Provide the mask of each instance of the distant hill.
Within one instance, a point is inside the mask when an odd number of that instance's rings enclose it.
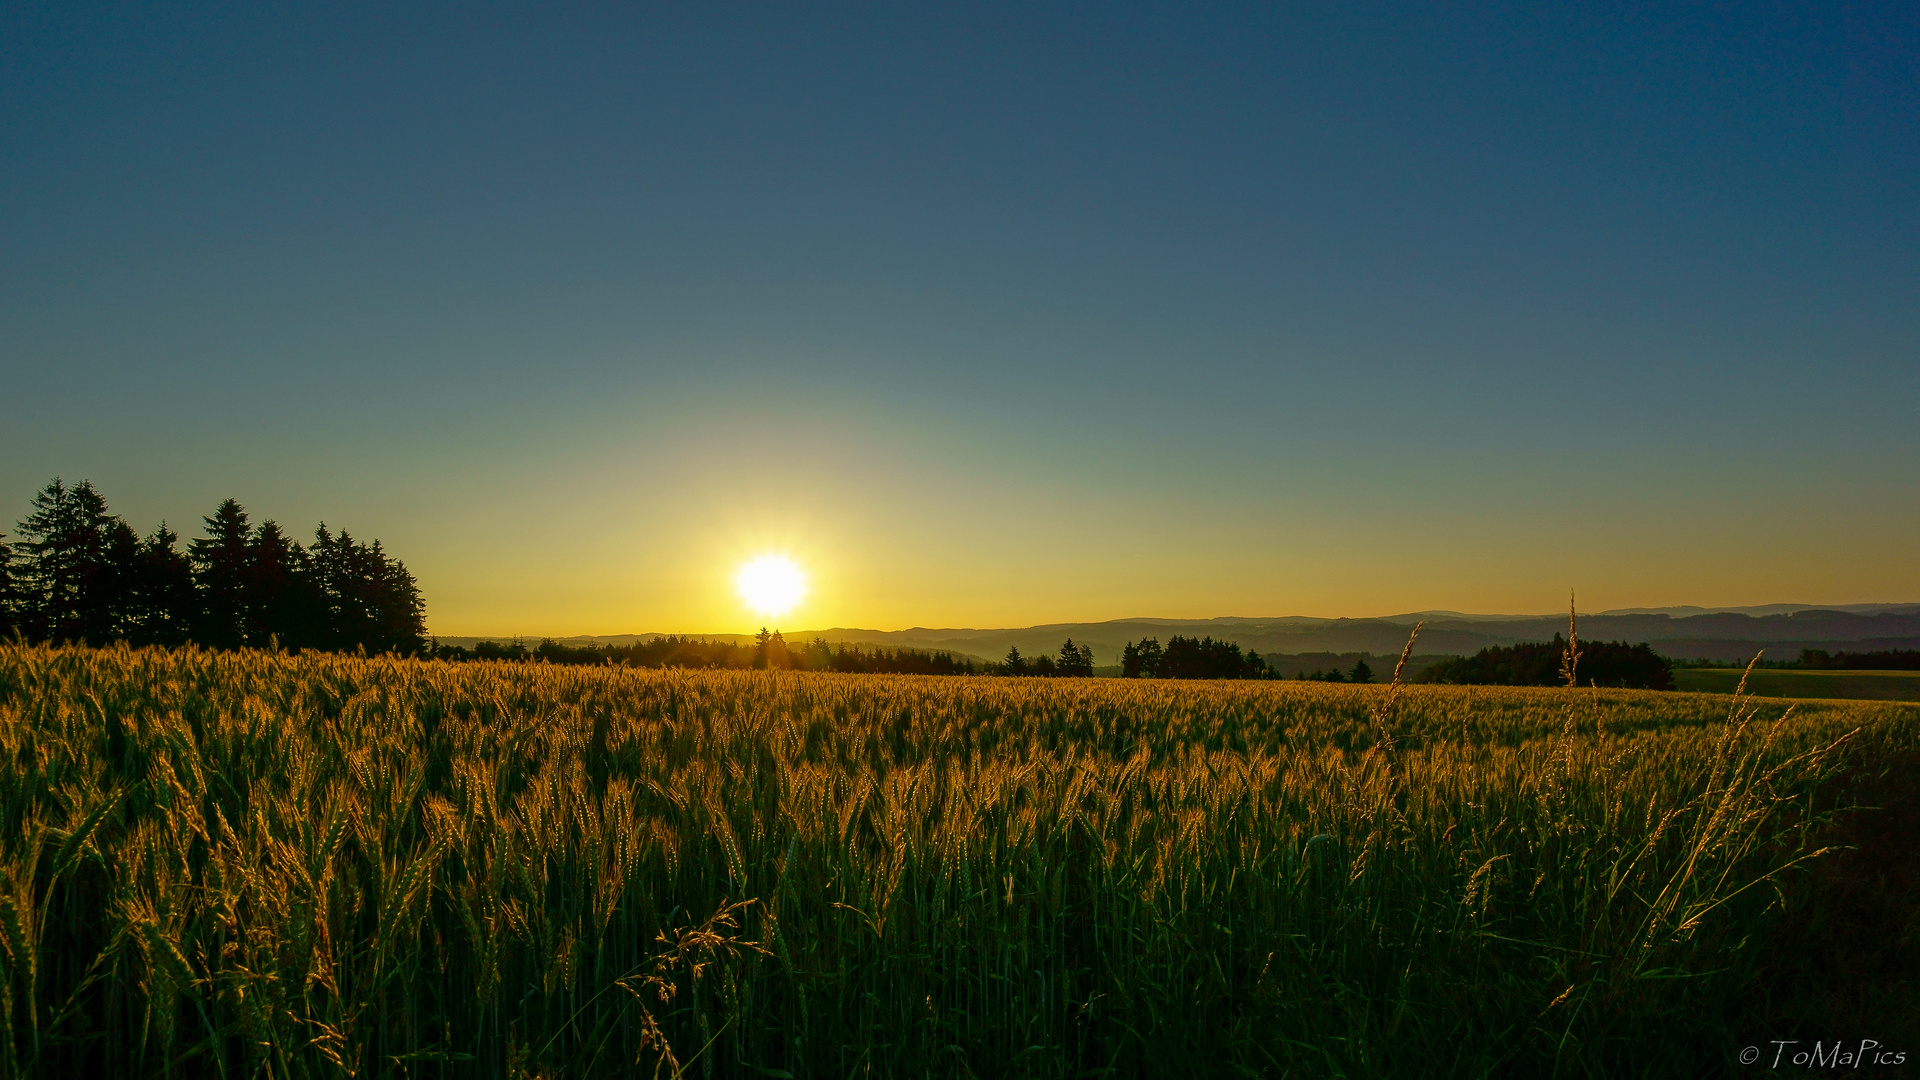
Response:
[[[1116,664],[1125,643],[1147,637],[1210,636],[1267,654],[1398,655],[1414,622],[1426,621],[1417,649],[1422,655],[1466,655],[1488,646],[1547,640],[1566,629],[1565,615],[1486,615],[1433,611],[1364,619],[1331,619],[1301,616],[1216,618],[1200,620],[1134,618],[1092,623],[1064,623],[1001,629],[925,628],[885,631],[843,627],[783,632],[795,644],[817,637],[832,642],[942,650],[977,659],[999,659],[1014,645],[1024,654],[1055,653],[1067,637],[1093,648],[1097,664]],[[1920,648],[1920,603],[1825,606],[1786,604],[1740,609],[1628,609],[1581,615],[1579,629],[1583,639],[1647,642],[1660,654],[1681,659],[1746,660],[1762,647],[1773,659],[1791,659],[1803,648],[1845,647],[1854,651]],[[659,634],[560,637],[565,644],[627,644]],[[725,641],[750,641],[751,635],[693,635]],[[446,643],[469,644],[482,638],[442,638]]]
[[[1704,614],[1732,613],[1758,616],[1793,613],[1812,610],[1840,611],[1852,614],[1920,614],[1920,604],[1881,603],[1844,605],[1778,604],[1747,607],[1707,607],[1687,606],[1656,608],[1636,608],[1610,609],[1597,614],[1604,615],[1664,614],[1676,617],[1685,617]]]

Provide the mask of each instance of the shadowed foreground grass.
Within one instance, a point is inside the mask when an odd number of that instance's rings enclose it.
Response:
[[[1428,687],[1406,690],[1390,723],[1397,747],[1376,746],[1378,687],[660,671],[188,651],[59,650],[0,645],[0,1076],[686,1076],[1683,1075],[1732,1071],[1737,1050],[1792,1025],[1826,1023],[1821,971],[1775,929],[1822,916],[1812,857],[1860,767],[1920,746],[1920,706],[1785,703],[1637,692]]]

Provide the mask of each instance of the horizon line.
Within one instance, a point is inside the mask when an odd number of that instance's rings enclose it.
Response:
[[[927,632],[984,634],[1040,630],[1058,627],[1146,623],[1193,624],[1215,622],[1271,622],[1299,620],[1322,622],[1383,622],[1433,616],[1453,616],[1472,620],[1507,621],[1562,618],[1565,613],[1482,613],[1443,609],[1431,609],[1372,616],[1316,616],[1310,615],[1178,617],[1136,616],[1102,620],[1062,621],[998,627],[915,625],[893,629],[848,626],[833,626],[795,629],[795,634],[819,634],[836,631],[883,634]],[[1789,602],[1735,605],[1645,605],[1575,612],[1581,618],[1690,611],[1699,614],[1746,614],[1757,609],[1780,609],[1775,613],[1790,614],[1805,611],[1836,611],[1847,614],[1860,614],[1847,609],[1872,608],[1920,608],[1920,601],[1886,601],[1827,605]],[[635,638],[753,636],[763,629],[784,635],[782,628],[768,624],[754,630],[664,631],[560,634],[552,633],[477,634],[473,633],[429,634],[436,638],[472,638],[477,640],[554,639],[631,637]]]

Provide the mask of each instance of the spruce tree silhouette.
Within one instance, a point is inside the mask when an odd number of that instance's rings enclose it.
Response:
[[[30,515],[18,524],[15,542],[0,542],[0,634],[17,631],[36,641],[178,646],[192,641],[215,648],[261,647],[275,641],[287,647],[414,653],[428,649],[424,602],[415,579],[402,562],[387,556],[380,543],[362,544],[343,531],[336,538],[320,525],[313,550],[304,549],[271,520],[252,530],[239,502],[227,498],[205,522],[205,534],[180,551],[178,536],[162,523],[143,541],[125,521],[110,513],[102,495],[87,480],[70,487],[57,477],[33,497]]]
[[[96,644],[103,643],[111,628],[105,548],[112,520],[103,498],[88,480],[69,488],[58,477],[35,496],[31,515],[17,525],[26,557],[21,578],[25,600],[27,633],[37,640],[82,641],[92,632]]]
[[[18,626],[19,610],[19,598],[15,578],[16,569],[12,546],[5,542],[6,533],[0,532],[0,638],[12,636]]]
[[[271,519],[256,527],[249,544],[247,570],[244,588],[247,640],[258,647],[273,642],[284,648],[296,650],[314,645],[313,627],[322,609],[322,599],[313,583],[307,552]]]
[[[312,633],[314,647],[329,650],[351,647],[350,632],[346,625],[349,620],[347,582],[350,573],[345,549],[351,542],[344,532],[336,540],[323,521],[316,528],[314,541],[308,550],[310,575],[321,601]]]
[[[88,641],[99,644],[129,636],[135,623],[141,548],[140,538],[125,521],[117,517],[108,517],[97,526],[101,535],[101,560],[84,607],[82,622],[82,636]]]
[[[1164,651],[1157,638],[1147,638],[1137,643],[1128,642],[1122,652],[1122,676],[1129,678],[1151,678],[1160,676]]]
[[[1055,664],[1059,674],[1064,677],[1093,677],[1093,661],[1091,648],[1076,646],[1072,639],[1068,638],[1063,644]]]
[[[194,588],[191,564],[178,546],[179,537],[162,522],[141,544],[138,552],[132,600],[132,624],[127,635],[135,645],[180,646],[190,641],[198,609],[198,598]]]
[[[388,558],[378,540],[370,545],[358,543],[343,529],[336,537],[321,523],[310,550],[312,579],[317,587],[324,624],[321,647],[337,649],[364,647],[370,655],[390,651],[413,654],[428,648],[423,601],[414,578],[400,561]]]
[[[204,519],[206,536],[191,541],[189,554],[200,601],[200,617],[193,636],[197,642],[210,648],[233,649],[247,645],[247,605],[250,531],[246,511],[236,500],[229,498],[221,502],[213,515]]]
[[[386,556],[378,540],[370,548],[379,576],[379,645],[381,650],[411,654],[424,651],[429,644],[425,620],[425,605],[416,580],[401,561]]]

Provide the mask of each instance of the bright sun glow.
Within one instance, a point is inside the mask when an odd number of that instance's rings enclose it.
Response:
[[[736,588],[741,597],[756,613],[766,616],[783,615],[794,608],[806,592],[806,578],[801,569],[788,557],[776,555],[766,555],[752,559],[741,567],[735,579]]]

